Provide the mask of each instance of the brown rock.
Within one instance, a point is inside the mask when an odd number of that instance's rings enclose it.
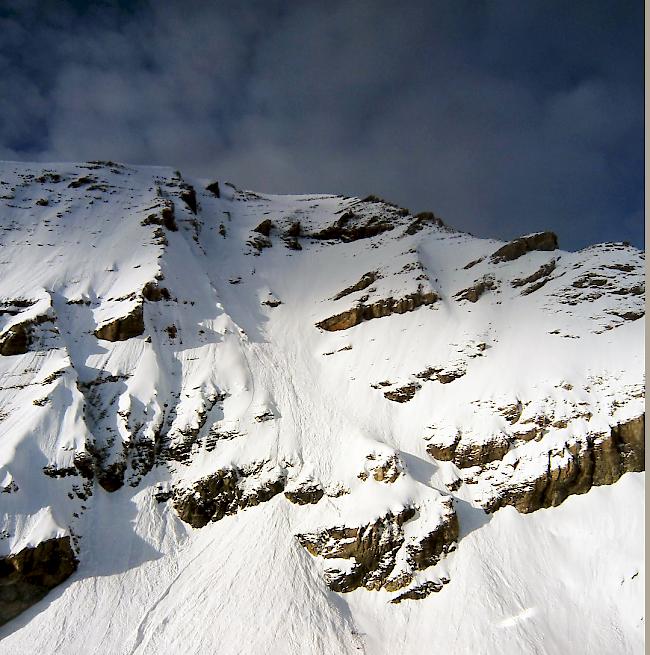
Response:
[[[384,396],[389,400],[396,402],[403,403],[410,401],[421,387],[420,383],[414,382],[393,390],[384,392]]]
[[[191,185],[187,184],[181,185],[181,189],[180,197],[194,215],[197,213],[197,201],[195,189]]]
[[[406,507],[396,514],[390,512],[371,523],[358,527],[335,527],[308,534],[297,535],[299,542],[313,555],[329,559],[333,558],[354,559],[354,566],[344,571],[334,568],[326,569],[326,581],[333,591],[348,592],[362,586],[370,590],[386,589],[391,592],[410,584],[414,571],[423,569],[435,564],[443,554],[450,551],[458,537],[458,521],[451,500],[447,500],[447,512],[440,522],[427,534],[417,539],[405,540],[402,525],[416,515],[416,507]],[[398,554],[401,548],[405,549],[406,567],[394,574]]]
[[[363,275],[358,282],[344,289],[333,297],[333,300],[338,300],[355,292],[363,290],[370,286],[379,278],[379,274],[374,270]]]
[[[323,320],[315,325],[320,328],[327,331],[335,331],[348,329],[364,321],[387,316],[395,313],[400,314],[412,311],[421,306],[430,305],[437,301],[439,296],[434,292],[425,292],[419,290],[400,299],[389,298],[380,300],[369,305],[360,304],[349,310]]]
[[[529,276],[524,278],[516,278],[510,283],[514,287],[520,287],[540,280],[549,276],[556,268],[556,260],[554,259],[539,268],[539,269]]]
[[[359,217],[350,211],[343,214],[336,223],[309,235],[311,238],[319,240],[338,240],[344,242],[349,242],[374,237],[386,231],[392,230],[395,226],[384,218],[377,216],[370,217],[365,223],[358,223]]]
[[[552,232],[544,232],[518,238],[508,243],[493,253],[490,260],[495,263],[514,260],[531,251],[552,251],[558,249],[558,241],[557,236]]]
[[[141,223],[142,226],[155,225],[164,227],[170,231],[177,231],[178,229],[175,219],[175,212],[173,203],[167,199],[161,207],[160,214],[149,214]]]
[[[506,505],[513,505],[519,512],[526,513],[561,504],[569,495],[586,493],[593,486],[612,484],[625,473],[631,471],[643,471],[645,467],[644,414],[634,419],[612,427],[608,436],[597,438],[589,437],[585,443],[568,449],[570,456],[567,462],[560,467],[551,468],[551,460],[541,475],[533,480],[507,488],[485,506],[486,511],[492,512]]]
[[[460,440],[460,435],[457,435],[453,441],[443,444],[432,442],[428,443],[426,447],[427,453],[435,459],[442,461],[452,461],[454,457],[457,446]]]
[[[438,592],[443,588],[443,579],[440,582],[428,581],[415,586],[392,599],[390,602],[394,604],[398,604],[404,600],[419,600],[426,597],[432,593]],[[448,582],[449,580],[445,578],[444,581]]]
[[[26,353],[31,342],[31,336],[28,328],[25,323],[20,323],[11,327],[0,339],[0,355],[7,356],[11,356]]]
[[[495,460],[502,459],[504,455],[508,452],[510,445],[506,435],[501,434],[494,436],[488,440],[481,442],[460,440],[455,450],[453,461],[459,468],[469,468],[475,466],[483,465]]]
[[[269,237],[271,229],[274,225],[270,219],[265,219],[256,227],[252,231],[259,233],[266,237]]]
[[[125,461],[118,461],[99,469],[97,473],[97,480],[101,487],[108,492],[114,492],[121,488],[124,484],[124,478],[126,467]]]
[[[477,302],[484,293],[497,287],[496,286],[493,276],[486,275],[480,280],[475,281],[474,285],[468,288],[462,290],[455,294],[454,297],[459,300],[467,300],[473,303]]]
[[[404,541],[401,525],[415,515],[415,509],[408,506],[396,514],[390,512],[370,524],[359,527],[334,527],[314,533],[297,535],[299,542],[314,556],[320,556],[328,559],[332,558],[355,559],[355,564],[350,571],[340,571],[333,569],[326,570],[326,581],[332,590],[340,592],[349,592],[361,586],[371,589],[380,589],[395,566],[395,554]]]
[[[113,342],[126,340],[130,338],[142,335],[144,332],[144,327],[143,308],[142,304],[137,304],[130,313],[123,317],[118,318],[97,328],[94,333],[97,338]]]
[[[414,235],[428,225],[434,225],[440,227],[444,226],[442,219],[438,218],[431,212],[421,212],[416,215],[414,221],[409,224],[404,233],[406,235]]]
[[[50,316],[43,314],[13,325],[6,332],[0,336],[0,355],[7,356],[22,354],[26,353],[34,343],[34,328],[39,325],[49,322],[53,320]],[[21,307],[20,301],[14,301],[14,306]],[[14,312],[10,311],[6,313],[14,314]]]
[[[0,559],[0,626],[41,600],[52,589],[69,577],[77,568],[78,562],[72,549],[69,536],[44,541],[34,547],[27,547],[13,555]]]
[[[191,490],[180,492],[176,489],[173,494],[173,504],[181,519],[193,527],[198,528],[205,526],[208,522],[221,520],[224,516],[233,514],[241,509],[254,506],[267,501],[284,490],[287,477],[279,471],[275,478],[260,484],[256,487],[247,484],[245,493],[242,484],[246,478],[254,477],[261,470],[261,466],[249,471],[235,467],[222,469],[211,475],[197,481]]]
[[[170,295],[167,288],[159,286],[157,282],[151,281],[145,284],[142,291],[142,296],[147,300],[153,302],[158,302],[162,300],[170,300]]]
[[[285,497],[291,502],[298,505],[315,504],[319,502],[324,495],[324,491],[320,485],[312,483],[306,483],[292,490],[286,490],[284,493]]]

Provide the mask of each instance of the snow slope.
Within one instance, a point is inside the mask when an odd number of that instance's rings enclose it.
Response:
[[[239,190],[226,183],[182,178],[175,170],[104,163],[46,165],[0,164],[0,556],[6,561],[47,540],[69,538],[79,563],[76,572],[0,629],[1,649],[14,653],[564,653],[642,653],[644,645],[643,549],[644,253],[623,244],[601,244],[576,253],[560,251],[545,232],[508,245],[452,230],[432,215],[414,216],[381,200],[322,195],[274,196]]]

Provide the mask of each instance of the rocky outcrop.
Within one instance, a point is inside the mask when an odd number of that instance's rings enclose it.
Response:
[[[547,278],[556,268],[556,260],[554,259],[542,266],[531,275],[524,278],[516,278],[510,283],[514,287],[519,287],[539,281],[543,278]]]
[[[150,281],[145,284],[142,291],[142,295],[145,300],[152,302],[158,302],[163,300],[170,301],[170,294],[167,288],[158,285],[157,281]]]
[[[142,304],[138,304],[127,315],[115,319],[103,325],[95,330],[94,334],[99,339],[113,342],[126,340],[143,334],[145,330]]]
[[[454,296],[457,300],[466,300],[473,303],[477,302],[487,291],[495,289],[496,285],[493,276],[487,275],[482,278],[483,279],[478,280],[471,286],[456,293]]]
[[[170,201],[166,199],[161,206],[159,214],[149,214],[140,224],[144,226],[151,225],[155,225],[163,227],[170,231],[177,231],[178,227],[175,220],[175,213],[174,204]]]
[[[302,227],[300,221],[293,221],[284,232],[282,237],[285,244],[289,249],[298,251],[303,249],[298,239],[302,234]]]
[[[413,382],[393,390],[384,392],[385,398],[394,402],[404,403],[410,401],[421,387],[420,383]]]
[[[0,559],[0,625],[2,625],[39,601],[52,589],[68,578],[77,568],[78,562],[72,549],[69,536],[45,540],[34,547],[27,547],[16,553]]]
[[[265,219],[251,231],[261,234],[266,237],[269,237],[271,229],[272,229],[273,225],[272,221],[269,219]]]
[[[205,187],[207,191],[213,194],[216,198],[220,198],[220,189],[218,181],[209,184]]]
[[[190,184],[184,183],[179,186],[181,186],[180,196],[181,200],[185,203],[188,208],[193,214],[197,214],[197,199],[195,190]]]
[[[425,292],[421,289],[400,299],[386,298],[367,305],[362,303],[349,310],[323,320],[315,325],[320,328],[327,331],[336,331],[348,329],[365,321],[388,316],[392,314],[400,314],[412,311],[422,306],[431,305],[438,300],[438,296],[434,291]]]
[[[104,466],[98,467],[97,472],[97,481],[104,490],[111,493],[121,488],[124,484],[124,480],[126,468],[126,462],[122,461],[118,461]]]
[[[375,480],[379,482],[388,483],[394,483],[402,473],[404,466],[399,456],[395,453],[381,459],[369,467]]]
[[[491,261],[495,263],[515,260],[529,252],[534,251],[552,251],[558,249],[558,241],[557,236],[552,232],[541,232],[532,235],[524,236],[509,242],[500,248],[491,255]]]
[[[541,474],[533,479],[503,487],[483,505],[486,511],[492,512],[506,505],[513,505],[519,512],[529,513],[539,509],[560,505],[569,495],[586,493],[593,486],[612,484],[627,472],[637,472],[645,470],[644,415],[629,421],[613,426],[608,435],[588,436],[586,440],[565,448],[564,456],[556,466],[551,455],[545,468]]]
[[[322,486],[312,481],[309,481],[290,489],[285,490],[284,494],[287,499],[291,502],[298,505],[315,504],[320,501],[324,494]]]
[[[31,336],[26,323],[19,323],[9,328],[0,338],[0,355],[7,356],[17,355],[26,353],[31,342]]]
[[[421,212],[415,216],[415,220],[409,224],[404,233],[406,235],[413,235],[425,228],[428,225],[433,225],[439,227],[444,227],[443,221],[431,212]]]
[[[504,455],[508,452],[510,445],[509,440],[505,434],[496,434],[485,440],[461,439],[456,446],[453,456],[453,462],[460,468],[469,468],[475,466],[481,466],[493,461],[502,459]]]
[[[313,533],[296,535],[300,544],[314,556],[318,556],[328,559],[337,558],[355,560],[349,570],[326,569],[326,581],[333,591],[348,592],[362,586],[371,589],[380,589],[387,580],[395,565],[395,559],[397,552],[404,542],[402,527],[404,523],[415,516],[416,510],[412,507],[406,507],[396,514],[389,512],[373,522],[359,527],[338,526]]]
[[[379,274],[374,270],[363,275],[358,282],[342,290],[333,297],[333,300],[338,300],[355,292],[363,290],[370,286],[379,278]]]
[[[437,381],[443,384],[448,384],[462,377],[466,374],[466,370],[464,366],[458,363],[455,367],[432,366],[414,375],[416,377],[425,381]]]
[[[373,216],[365,220],[351,211],[347,211],[339,218],[337,222],[319,231],[311,233],[307,236],[317,240],[330,240],[348,242],[374,237],[382,233],[393,229],[394,225],[388,221],[385,217]]]
[[[330,559],[350,559],[350,566],[337,568],[333,567],[325,569],[325,580],[333,591],[348,592],[361,587],[371,590],[385,589],[389,591],[395,591],[411,583],[414,572],[435,565],[444,554],[452,550],[458,537],[458,520],[450,499],[443,499],[441,514],[436,524],[417,536],[405,537],[403,526],[417,515],[417,507],[405,507],[397,513],[390,512],[370,523],[357,527],[339,526],[297,536],[299,541],[312,555]]]
[[[45,323],[53,321],[52,317],[43,314],[13,325],[4,332],[0,337],[0,355],[5,356],[10,356],[24,354],[30,350],[35,341],[34,336],[34,328]]]
[[[507,435],[503,434],[492,435],[483,439],[464,437],[460,432],[453,436],[448,436],[441,439],[434,436],[429,438],[426,448],[429,455],[440,461],[451,461],[460,468],[470,468],[476,466],[484,466],[490,462],[502,459],[510,447],[510,441]]]
[[[443,585],[448,583],[449,579],[445,577],[442,577],[439,582],[435,581],[426,581],[411,588],[389,601],[394,604],[398,604],[405,600],[420,600],[428,596],[432,593],[438,593],[443,587]]]
[[[96,182],[96,178],[89,176],[82,176],[70,182],[68,185],[69,188],[79,188],[86,185]]]
[[[436,442],[434,441],[427,444],[426,449],[428,454],[435,459],[442,461],[452,461],[458,444],[460,440],[460,433],[452,439],[442,442]]]
[[[265,462],[246,469],[234,467],[222,469],[213,474],[199,480],[188,490],[174,490],[172,497],[174,506],[180,518],[195,528],[204,527],[208,522],[221,520],[224,516],[234,514],[241,509],[254,506],[267,501],[284,490],[286,481],[286,474],[282,469],[266,470],[267,475],[261,475],[266,469]]]

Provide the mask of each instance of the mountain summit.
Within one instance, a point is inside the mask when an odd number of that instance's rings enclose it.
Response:
[[[174,653],[390,654],[399,653],[639,653],[643,652],[644,253],[622,243],[599,244],[574,253],[562,251],[553,233],[528,234],[508,243],[475,237],[449,227],[433,213],[414,214],[381,199],[312,194],[284,197],[241,190],[226,182],[186,178],[172,169],[99,162],[42,165],[7,162],[0,165],[0,616],[2,650],[13,653],[117,654]]]

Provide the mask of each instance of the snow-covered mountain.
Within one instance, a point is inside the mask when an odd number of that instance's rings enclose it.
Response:
[[[16,654],[273,653],[291,654],[500,653],[642,653],[644,644],[643,549],[644,445],[644,253],[622,243],[600,244],[575,253],[559,250],[555,234],[540,232],[505,244],[456,231],[430,213],[415,215],[380,199],[322,195],[278,196],[242,191],[229,183],[185,178],[175,170],[100,162],[43,166],[9,162],[0,165],[0,618],[0,651]]]

